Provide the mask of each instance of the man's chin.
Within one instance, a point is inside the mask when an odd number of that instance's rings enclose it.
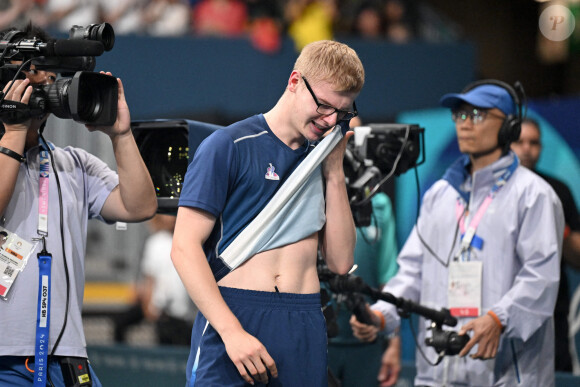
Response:
[[[529,169],[534,169],[534,165],[535,166],[533,162],[526,161],[524,160],[520,160],[521,165]]]

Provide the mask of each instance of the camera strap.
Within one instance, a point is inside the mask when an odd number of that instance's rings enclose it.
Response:
[[[10,125],[22,123],[32,118],[40,115],[44,112],[40,109],[33,109],[27,104],[19,102],[8,100],[3,100],[0,106],[0,120],[6,124]]]

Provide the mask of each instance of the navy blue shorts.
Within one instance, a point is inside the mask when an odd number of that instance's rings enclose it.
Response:
[[[283,386],[287,387],[298,386],[327,387],[327,342],[326,325],[320,303],[320,294],[297,294],[255,291],[220,287],[221,294],[246,331],[260,340],[276,363],[278,374],[278,378],[270,378],[268,386]],[[205,387],[248,386],[227,354],[221,338],[202,314],[198,312],[193,329],[191,349],[187,367],[187,387],[201,386]],[[256,382],[255,386],[264,385]]]

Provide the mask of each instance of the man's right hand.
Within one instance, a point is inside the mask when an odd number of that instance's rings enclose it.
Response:
[[[264,384],[268,384],[268,370],[273,378],[278,376],[276,365],[264,346],[259,340],[242,329],[228,334],[222,334],[222,339],[225,345],[226,351],[242,377],[249,383],[253,385],[255,380]]]
[[[4,103],[11,101],[19,102],[28,105],[33,89],[30,85],[30,80],[27,78],[22,80],[15,80],[13,84],[9,82],[4,86],[3,93],[5,94],[3,102]],[[16,124],[9,125],[5,123],[4,124],[6,132],[27,132],[30,126],[31,120],[29,120]]]
[[[352,315],[350,319],[350,323],[354,336],[360,340],[366,342],[370,342],[374,341],[377,337],[378,333],[380,329],[381,322],[378,316],[370,308],[367,303],[366,307],[368,314],[371,318],[373,320],[373,324],[369,325],[363,323],[357,320],[355,315]]]

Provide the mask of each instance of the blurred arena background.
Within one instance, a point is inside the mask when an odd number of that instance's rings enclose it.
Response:
[[[406,30],[373,38],[363,36],[352,27],[357,7],[362,1],[334,1],[337,14],[333,20],[332,38],[349,43],[358,53],[367,71],[366,84],[357,102],[363,122],[396,122],[419,123],[426,128],[427,162],[419,168],[423,192],[439,172],[433,168],[440,164],[446,165],[445,150],[456,150],[446,137],[452,129],[451,120],[444,121],[438,106],[439,97],[445,93],[459,91],[473,79],[496,78],[512,84],[518,79],[527,91],[530,112],[541,119],[549,129],[545,148],[551,150],[540,166],[561,176],[570,186],[580,205],[580,137],[577,133],[580,119],[580,6],[578,1],[559,2],[569,7],[577,19],[574,33],[564,42],[545,41],[538,28],[539,17],[545,6],[555,4],[530,0],[476,0],[459,2],[450,0],[397,0],[405,12],[401,22]],[[194,29],[193,20],[182,33],[158,34],[142,29],[124,33],[118,32],[114,49],[97,58],[96,71],[110,71],[123,80],[133,120],[180,118],[225,125],[250,115],[265,111],[273,106],[282,91],[297,54],[295,41],[288,33],[289,22],[284,19],[283,10],[292,0],[278,2],[282,12],[277,45],[256,47],[255,36],[246,30],[234,35],[207,36]],[[105,386],[183,385],[188,348],[163,348],[157,347],[152,322],[143,321],[128,328],[124,344],[115,343],[114,319],[134,303],[143,243],[149,234],[145,224],[128,224],[125,230],[91,221],[87,248],[84,320],[89,356]],[[99,133],[90,134],[73,120],[56,120],[51,116],[45,137],[61,146],[77,146],[97,155],[114,167],[109,139]],[[405,240],[414,221],[417,190],[410,177],[400,176],[386,188],[397,209],[398,240]],[[414,349],[410,344],[404,351],[405,369],[398,386],[412,385]],[[65,37],[71,24],[101,23],[100,15],[52,27],[54,36]],[[579,380],[566,375],[558,375],[558,385],[577,385]],[[572,294],[579,289],[580,275],[570,272]],[[187,6],[193,7],[202,1],[190,1]],[[247,0],[246,5],[265,2]]]

